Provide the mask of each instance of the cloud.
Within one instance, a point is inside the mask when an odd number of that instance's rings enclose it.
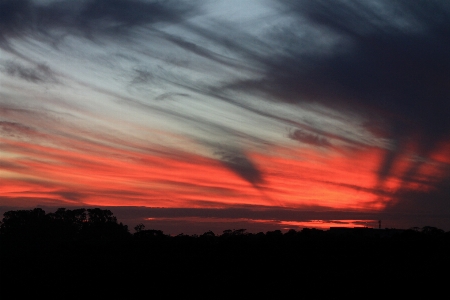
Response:
[[[123,0],[107,0],[59,1],[43,2],[28,0],[5,0],[0,3],[0,47],[9,48],[9,38],[22,38],[28,35],[38,35],[46,37],[58,38],[67,34],[82,36],[91,39],[95,39],[97,35],[112,36],[126,33],[137,26],[145,26],[160,23],[177,23],[182,21],[184,17],[194,10],[194,5],[180,2],[174,3],[170,1],[163,2],[155,1]]]
[[[4,160],[0,160],[0,170],[4,170],[15,171],[24,169],[24,167],[19,164],[14,163]]]
[[[260,184],[264,182],[263,175],[261,171],[257,167],[243,152],[235,149],[226,149],[224,150],[217,150],[214,154],[219,156],[223,164],[242,178],[248,182],[256,187]]]
[[[276,35],[270,35],[281,50],[275,53],[267,50],[267,57],[255,51],[252,60],[263,69],[262,77],[254,79],[241,79],[222,85],[222,92],[236,92],[258,95],[265,94],[266,98],[276,101],[294,103],[318,103],[339,111],[355,112],[366,119],[365,127],[377,129],[381,119],[386,124],[383,137],[393,143],[379,167],[378,173],[381,186],[393,169],[395,162],[411,151],[410,144],[414,138],[418,146],[413,150],[416,154],[427,157],[450,133],[450,103],[448,99],[450,92],[450,55],[450,6],[447,2],[437,1],[398,2],[384,1],[358,3],[345,1],[303,1],[299,2],[277,2],[288,22],[277,27]],[[290,137],[312,143],[321,141],[300,133]],[[415,173],[422,163],[416,161],[405,173]]]
[[[329,52],[304,53],[303,44],[315,39],[321,39],[320,35],[303,38],[298,36],[298,47],[291,49],[289,53],[267,58],[265,78],[258,80],[239,83],[245,86],[261,89],[280,100],[295,102],[306,101],[318,101],[338,109],[351,109],[353,104],[362,113],[378,115],[389,118],[392,123],[391,133],[395,135],[394,127],[398,127],[398,131],[407,131],[412,122],[418,122],[430,133],[437,134],[447,132],[449,125],[447,114],[440,111],[449,106],[446,96],[449,92],[447,82],[449,75],[444,66],[448,66],[450,62],[448,55],[450,26],[441,15],[449,13],[448,5],[439,5],[443,2],[431,2],[437,5],[436,11],[428,5],[424,6],[425,11],[419,14],[418,2],[403,2],[398,9],[404,12],[416,24],[414,28],[408,29],[397,28],[389,19],[390,15],[378,14],[362,4],[353,5],[343,1],[306,1],[299,4],[287,4],[294,13],[296,18],[307,19],[311,26],[345,40],[345,44],[339,44]],[[388,2],[380,2],[388,6]],[[291,31],[298,30],[294,26]]]
[[[162,37],[176,45],[181,48],[194,54],[206,59],[220,64],[226,67],[241,68],[245,68],[242,63],[230,57],[225,56],[194,43],[185,40],[179,37],[172,35],[160,33]],[[196,34],[202,32],[197,28],[192,28]],[[223,47],[226,44],[222,44]],[[208,37],[211,38],[211,36]]]
[[[395,213],[401,212],[416,213],[421,213],[437,215],[448,214],[450,211],[450,175],[441,179],[437,182],[433,184],[427,183],[433,187],[431,189],[423,190],[403,190],[398,192],[394,199],[397,200],[388,205],[386,210]],[[445,173],[450,174],[450,170]],[[450,169],[450,165],[446,168]]]
[[[11,196],[21,190],[15,197],[72,200],[101,205],[149,205],[221,207],[233,203],[255,203],[274,206],[274,202],[263,200],[264,193],[284,205],[295,207],[314,205],[336,210],[350,208],[369,209],[388,205],[377,198],[411,201],[411,207],[419,208],[425,197],[409,193],[408,187],[447,177],[449,170],[438,173],[424,169],[431,155],[450,134],[449,73],[449,8],[443,1],[408,2],[374,1],[370,2],[330,1],[273,2],[278,11],[271,11],[271,19],[263,16],[238,24],[228,20],[226,13],[216,19],[203,16],[198,2],[101,0],[53,1],[0,1],[0,46],[16,59],[2,62],[2,75],[29,88],[19,92],[15,83],[2,92],[0,130],[3,150],[12,155],[0,165],[22,179],[11,183]],[[26,176],[53,180],[52,189],[41,191],[36,185],[26,193]],[[64,78],[65,85],[34,94],[56,78]],[[434,189],[446,191],[446,185],[430,183]],[[8,109],[7,101],[23,109]],[[290,142],[282,131],[293,127],[288,135]],[[60,41],[67,41],[66,48],[57,46]],[[301,143],[314,147],[297,147]],[[349,123],[343,119],[355,116]]]
[[[29,127],[19,123],[15,122],[4,121],[0,121],[0,131],[2,134],[2,136],[18,137],[36,134],[35,130]]]
[[[331,147],[332,145],[329,141],[329,140],[323,137],[309,133],[306,132],[302,130],[293,130],[295,131],[289,133],[289,138],[296,140],[303,143],[309,144],[314,146],[325,147]]]
[[[45,82],[53,83],[58,82],[54,75],[52,70],[47,65],[43,64],[38,64],[34,67],[27,67],[21,64],[12,61],[8,61],[3,63],[3,67],[1,71],[6,74],[10,76],[19,78],[30,82],[37,83],[47,83]]]
[[[75,203],[73,204],[79,203],[84,199],[86,198],[86,195],[82,193],[73,191],[57,191],[57,192],[50,193],[58,196],[66,201],[72,201]]]
[[[190,95],[189,94],[181,93],[172,93],[168,92],[170,93],[165,93],[161,94],[156,97],[155,96],[155,100],[161,101],[164,100],[171,100],[175,97],[190,97]]]

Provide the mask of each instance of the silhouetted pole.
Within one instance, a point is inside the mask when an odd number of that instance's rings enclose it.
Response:
[[[379,229],[381,229],[381,220],[378,221],[379,225]]]

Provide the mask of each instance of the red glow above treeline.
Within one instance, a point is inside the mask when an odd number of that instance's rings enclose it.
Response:
[[[449,142],[430,155],[426,162],[419,165],[416,172],[406,180],[404,175],[415,161],[409,153],[397,159],[388,175],[381,183],[377,173],[386,151],[380,148],[372,147],[335,151],[317,151],[312,148],[301,148],[290,150],[283,148],[273,148],[268,152],[251,152],[245,153],[257,166],[262,175],[262,182],[255,184],[248,182],[216,159],[191,153],[162,148],[157,152],[148,153],[117,147],[113,147],[81,141],[70,148],[2,138],[0,151],[7,154],[9,159],[0,166],[1,188],[0,196],[4,205],[19,206],[31,206],[40,204],[65,205],[178,207],[229,207],[235,205],[255,205],[300,208],[305,207],[321,207],[333,209],[370,210],[381,210],[391,201],[395,201],[395,194],[399,189],[428,190],[444,175],[441,164],[449,162]]]

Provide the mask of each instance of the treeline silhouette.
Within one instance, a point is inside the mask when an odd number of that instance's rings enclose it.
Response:
[[[98,208],[90,209],[82,209],[69,210],[64,208],[60,208],[54,213],[50,213],[46,214],[44,210],[37,208],[32,210],[25,210],[9,211],[4,213],[4,217],[0,226],[0,235],[7,241],[11,241],[32,243],[34,241],[40,242],[86,240],[86,239],[99,240],[109,239],[108,240],[125,238],[129,236],[129,231],[127,226],[117,222],[117,219],[110,210],[103,210]]]
[[[146,230],[144,225],[139,224],[134,227],[135,233],[131,234],[127,226],[119,223],[111,211],[97,208],[72,210],[61,208],[53,213],[46,213],[41,208],[5,212],[0,228],[0,259],[1,281],[5,287],[11,287],[19,283],[32,282],[48,287],[57,286],[68,288],[81,285],[94,288],[103,282],[112,287],[128,285],[144,287],[156,295],[166,296],[176,291],[166,287],[175,286],[189,288],[197,287],[204,294],[228,293],[242,286],[250,295],[273,293],[277,295],[295,292],[299,289],[316,290],[317,296],[330,289],[344,295],[354,295],[355,291],[347,287],[356,284],[367,289],[383,290],[387,286],[401,286],[403,282],[425,282],[443,272],[447,272],[450,265],[450,233],[434,227],[414,228],[407,230],[383,229],[328,230],[324,231],[315,229],[291,230],[284,233],[279,230],[249,234],[245,229],[224,230],[219,236],[211,231],[199,235],[183,235],[171,236],[154,229]]]

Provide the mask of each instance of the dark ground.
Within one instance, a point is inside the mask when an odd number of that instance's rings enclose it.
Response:
[[[447,279],[450,262],[450,233],[429,226],[420,230],[400,230],[352,229],[324,231],[309,229],[284,233],[276,231],[248,235],[244,230],[230,230],[217,237],[212,231],[199,236],[168,236],[157,230],[141,230],[132,235],[124,225],[118,224],[111,213],[110,220],[96,220],[94,215],[76,226],[70,223],[50,221],[32,224],[25,222],[18,225],[9,219],[3,220],[0,242],[1,293],[21,293],[25,287],[38,286],[40,291],[58,290],[68,292],[93,290],[100,294],[118,291],[141,292],[161,298],[166,298],[180,294],[201,296],[210,298],[272,296],[296,298],[307,295],[313,298],[352,298],[367,295],[387,295],[392,291],[437,290],[446,286],[440,280]]]

